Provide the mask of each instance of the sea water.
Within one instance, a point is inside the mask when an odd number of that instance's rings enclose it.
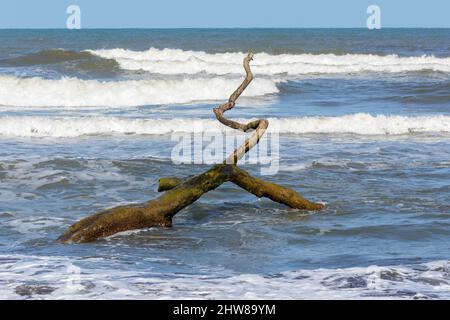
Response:
[[[450,298],[450,30],[424,29],[390,29],[375,31],[354,29],[226,29],[126,30],[0,30],[0,299],[107,298],[167,299],[172,298],[253,298],[257,299],[328,298]],[[259,199],[227,183],[177,214],[172,229],[153,228],[122,233],[94,243],[63,245],[55,241],[73,222],[97,211],[117,205],[142,202],[157,197],[157,179],[168,176],[186,177],[207,170],[209,164],[174,164],[171,151],[177,144],[172,135],[189,132],[195,127],[218,132],[224,129],[215,119],[211,109],[226,100],[243,79],[242,60],[250,49],[255,53],[252,69],[256,77],[227,117],[240,120],[268,118],[270,132],[279,134],[279,163],[276,173],[262,178],[294,189],[310,200],[327,203],[326,209],[313,213],[294,210],[266,199]],[[260,164],[244,164],[244,169],[259,177]]]

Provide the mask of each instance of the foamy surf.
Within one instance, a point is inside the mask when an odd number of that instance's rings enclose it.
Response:
[[[204,78],[171,80],[162,79],[111,81],[87,80],[66,77],[56,80],[43,79],[38,77],[30,78],[21,78],[10,76],[0,76],[0,106],[47,107],[128,107],[148,105],[191,103],[197,101],[223,100],[228,98],[231,92],[235,90],[240,83],[241,79]],[[276,82],[268,79],[256,79],[243,94],[244,97],[255,97],[278,93]]]
[[[401,57],[397,55],[349,54],[342,55],[328,54],[287,54],[273,55],[265,53],[257,53],[252,64],[252,70],[257,75],[265,75],[270,76],[282,74],[294,76],[313,74],[353,74],[369,72],[386,73],[417,72],[421,71],[450,72],[450,58],[441,58],[430,56]],[[217,53],[213,54],[200,51],[186,51],[178,49],[162,49],[151,48],[145,51],[135,51],[120,48],[105,50],[87,50],[92,54],[105,58],[116,60],[122,69],[131,70],[143,70],[152,73],[171,75],[180,74],[192,74],[205,73],[213,75],[236,74],[242,74],[242,59],[245,54],[241,52]]]
[[[448,30],[395,30],[368,34],[368,30],[175,30],[129,30],[87,30],[70,36],[66,30],[7,30],[0,33],[0,89],[10,105],[0,108],[0,299],[170,299],[214,298],[297,299],[450,299],[449,257],[450,149],[450,86]],[[211,162],[220,162],[231,150],[213,151],[218,137],[203,136],[201,158],[194,146],[190,155],[185,148],[186,136],[198,139],[191,131],[217,133],[227,129],[217,121],[210,109],[225,101],[245,76],[241,61],[250,47],[257,51],[251,65],[255,78],[234,110],[225,114],[231,119],[247,121],[259,117],[269,118],[270,126],[259,146],[257,159],[251,155],[240,164],[254,176],[279,171],[266,179],[291,188],[310,199],[327,205],[322,213],[309,215],[248,194],[229,184],[176,215],[173,229],[155,228],[126,232],[86,246],[61,246],[54,241],[73,223],[93,213],[120,205],[143,203],[159,196],[156,189],[161,176],[188,177],[208,169]],[[230,143],[243,141],[245,134],[230,129],[222,149],[233,149]],[[270,133],[279,129],[280,139]],[[210,100],[213,93],[220,99]]]
[[[136,119],[113,117],[33,117],[29,116],[19,117],[6,117],[0,118],[0,135],[12,137],[75,137],[91,135],[159,135],[177,132],[222,132],[226,128],[214,119],[186,118],[162,119]],[[421,133],[442,134],[450,133],[450,116],[423,116],[411,117],[395,115],[390,116],[384,115],[373,115],[362,113],[334,117],[326,117],[318,116],[291,118],[269,118],[269,132],[278,132],[282,134],[344,134],[367,135],[405,135]],[[237,119],[242,122],[247,122],[252,119]]]
[[[111,262],[101,258],[89,258],[76,261],[63,257],[11,255],[1,255],[0,260],[0,299],[84,299],[88,298],[99,299],[263,299],[440,299],[448,299],[450,295],[449,262],[444,260],[415,265],[377,266],[335,269],[296,270],[274,274],[248,274],[234,275],[223,271],[217,274],[161,274],[147,271],[130,271],[128,266],[124,267],[119,264],[108,267],[104,265]]]

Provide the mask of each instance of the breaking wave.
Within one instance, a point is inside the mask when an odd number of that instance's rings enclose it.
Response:
[[[87,135],[159,135],[177,132],[221,132],[227,129],[215,120],[211,119],[188,118],[162,119],[136,119],[113,117],[28,117],[0,117],[0,135],[7,136],[32,137],[75,137]],[[284,134],[345,134],[368,135],[400,135],[420,133],[450,133],[450,116],[420,116],[416,117],[375,115],[360,113],[336,117],[322,117],[317,116],[294,118],[269,118],[269,132],[278,132]],[[245,123],[249,119],[239,119]]]
[[[50,49],[27,54],[23,56],[0,60],[0,66],[26,66],[52,64],[76,61],[78,68],[98,70],[115,69],[119,66],[124,70],[141,70],[156,74],[171,75],[187,74],[191,75],[198,74],[222,75],[229,74],[242,74],[242,59],[245,53],[241,52],[215,53],[209,53],[202,51],[190,51],[178,49],[159,49],[153,48],[143,51],[135,51],[119,48],[115,49],[108,49],[77,51],[71,51],[60,49]],[[371,72],[384,73],[419,72],[428,71],[450,73],[450,58],[442,58],[431,56],[419,56],[403,57],[396,55],[352,54],[285,54],[273,55],[263,52],[255,54],[255,59],[252,63],[252,69],[255,74],[268,76],[281,75],[295,76],[317,74],[354,74]]]
[[[51,80],[39,78],[19,78],[11,76],[0,76],[0,106],[9,106],[40,107],[128,107],[146,105],[189,103],[197,101],[223,100],[228,98],[230,93],[234,91],[241,81],[240,79],[225,79],[215,78],[209,79],[203,78],[171,80],[158,79],[140,80],[108,81],[86,80],[65,77],[58,80]],[[275,82],[267,79],[256,79],[243,94],[243,96],[254,97],[277,93],[278,89]]]
[[[343,55],[327,54],[288,54],[272,55],[265,53],[258,53],[252,63],[252,69],[255,74],[272,76],[283,74],[291,76],[314,74],[349,74],[369,72],[392,73],[428,71],[450,73],[450,58],[439,58],[432,56],[402,57],[397,55],[347,54]],[[87,50],[92,54],[108,59],[115,59],[122,69],[133,70],[143,70],[153,73],[170,75],[179,74],[192,74],[205,73],[214,75],[235,74],[242,74],[242,59],[245,54],[240,52],[211,54],[201,51],[186,51],[178,49],[161,49],[151,48],[145,51],[133,51],[125,49],[93,50]]]

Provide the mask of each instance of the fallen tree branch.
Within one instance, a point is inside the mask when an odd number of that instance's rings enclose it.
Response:
[[[184,180],[174,177],[160,179],[158,191],[167,191],[159,197],[144,204],[122,206],[106,210],[83,219],[72,225],[58,240],[65,243],[78,242],[90,242],[124,231],[158,226],[165,227],[172,227],[172,220],[176,213],[196,201],[204,194],[215,189],[226,182],[231,182],[258,197],[265,197],[295,209],[310,210],[319,210],[323,208],[322,204],[314,203],[305,199],[294,190],[250,176],[248,173],[236,166],[237,161],[243,157],[249,150],[257,144],[268,127],[268,122],[265,118],[242,124],[224,117],[224,113],[234,107],[236,101],[253,79],[249,64],[254,55],[250,52],[244,60],[244,68],[246,72],[246,77],[242,83],[230,97],[227,103],[221,105],[214,109],[215,117],[223,124],[231,128],[246,132],[256,130],[253,134],[225,160],[223,164],[216,165],[204,173]]]
[[[140,205],[113,208],[86,218],[74,224],[58,240],[68,243],[73,242],[89,242],[127,230],[148,228],[156,226],[168,227],[172,226],[172,219],[175,214],[200,198],[203,194],[215,189],[225,182],[231,182],[260,198],[265,197],[293,208],[307,210],[322,210],[323,205],[308,201],[291,189],[250,176],[247,172],[234,165],[221,164],[213,166],[210,170],[181,182],[177,179],[171,179],[169,183],[179,183],[156,199]]]

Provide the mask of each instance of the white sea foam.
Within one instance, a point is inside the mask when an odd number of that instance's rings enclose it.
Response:
[[[448,299],[450,295],[449,261],[438,261],[412,266],[378,266],[332,269],[299,270],[279,273],[274,275],[252,274],[233,275],[223,272],[205,275],[179,274],[175,275],[129,270],[129,266],[121,266],[119,262],[115,264],[109,259],[94,258],[81,260],[72,260],[66,257],[57,257],[13,255],[0,255],[0,299],[18,299],[22,298],[47,299],[264,299],[425,299]]]
[[[252,64],[252,69],[256,75],[272,75],[285,74],[291,76],[313,74],[342,74],[370,72],[393,73],[429,70],[443,72],[450,72],[450,58],[440,58],[432,56],[402,57],[395,55],[382,56],[369,54],[347,54],[343,55],[327,54],[288,54],[272,55],[265,53],[257,53]],[[185,51],[178,49],[159,49],[151,48],[145,51],[133,51],[125,49],[89,50],[92,54],[105,58],[115,59],[123,69],[134,70],[144,70],[152,73],[165,74],[189,74],[206,73],[215,75],[234,74],[242,74],[242,59],[246,54],[239,52],[210,54],[202,51]]]
[[[45,232],[49,229],[58,227],[65,222],[65,218],[49,217],[44,217],[31,217],[20,219],[15,219],[9,222],[10,227],[11,227],[16,231],[23,234],[29,235],[35,233],[39,236],[39,232]]]
[[[18,117],[7,117],[0,117],[0,135],[14,137],[76,137],[86,135],[114,135],[118,134],[137,135],[153,135],[168,134],[176,132],[221,132],[228,129],[213,119],[186,118],[164,119],[135,119],[112,117],[34,117],[30,116]],[[423,116],[411,117],[395,115],[390,116],[384,115],[373,115],[360,113],[335,117],[328,117],[316,116],[292,118],[269,118],[269,132],[278,132],[284,134],[346,134],[369,135],[399,135],[419,133],[450,133],[450,116]],[[251,119],[236,119],[245,123]]]
[[[223,79],[219,78],[205,79],[153,80],[111,81],[83,80],[75,78],[64,78],[57,80],[49,80],[36,77],[32,78],[19,78],[11,76],[0,76],[0,106],[49,107],[125,107],[145,105],[186,103],[197,101],[222,100],[227,99],[240,83],[242,79]],[[243,94],[243,96],[252,97],[277,93],[278,91],[275,81],[264,79],[256,79]]]

